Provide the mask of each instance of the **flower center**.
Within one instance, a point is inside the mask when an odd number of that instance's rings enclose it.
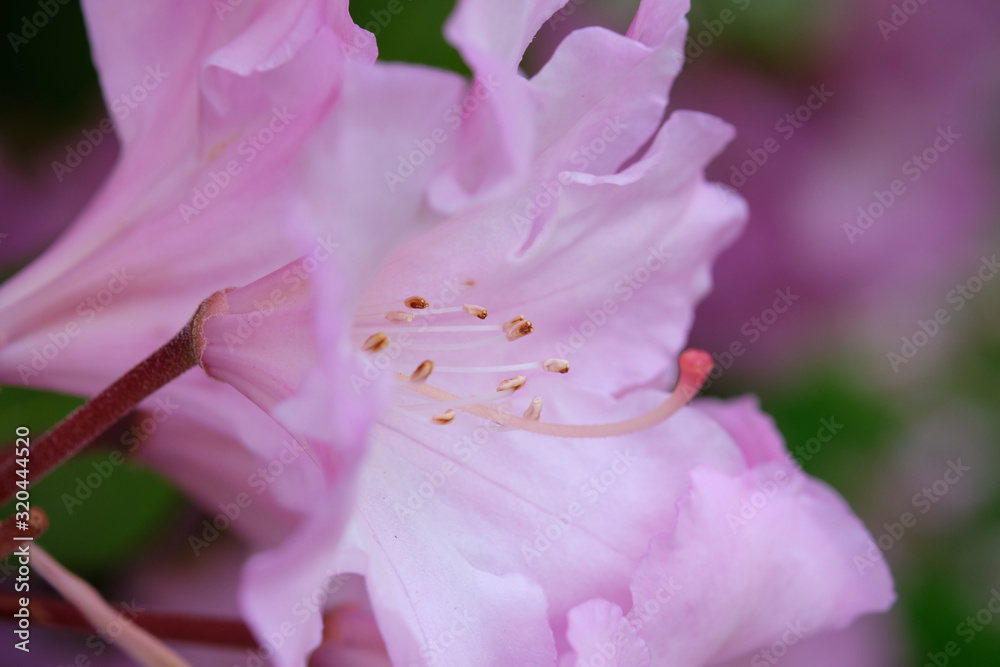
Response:
[[[352,331],[356,343],[363,352],[389,359],[383,367],[391,368],[397,388],[397,400],[394,409],[411,417],[442,425],[454,422],[458,410],[493,422],[505,427],[554,436],[579,438],[618,436],[645,430],[667,419],[690,401],[700,389],[712,367],[712,357],[699,350],[686,350],[679,359],[680,375],[675,389],[663,403],[645,414],[619,422],[584,425],[562,424],[541,421],[544,398],[535,395],[520,417],[510,413],[501,404],[525,386],[540,372],[567,373],[571,367],[567,360],[555,358],[512,363],[482,364],[478,361],[496,351],[506,358],[508,350],[501,348],[534,333],[534,325],[522,314],[498,324],[473,323],[472,318],[484,321],[488,318],[487,308],[467,303],[459,307],[431,308],[427,300],[418,295],[400,301],[363,306],[358,312]],[[513,373],[519,373],[498,381],[495,390],[483,393],[473,389]],[[438,379],[468,391],[457,394],[439,387]]]

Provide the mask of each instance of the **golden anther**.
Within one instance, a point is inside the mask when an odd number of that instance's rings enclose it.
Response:
[[[434,362],[430,360],[425,360],[414,370],[410,377],[410,382],[417,384],[423,383],[431,374],[434,368]]]
[[[390,339],[388,335],[383,332],[378,332],[368,337],[364,342],[362,346],[363,351],[375,353],[384,349],[390,344]]]

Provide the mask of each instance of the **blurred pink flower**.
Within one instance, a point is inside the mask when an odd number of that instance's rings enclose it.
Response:
[[[782,637],[771,644],[749,655],[745,655],[719,665],[719,667],[754,667],[779,664],[783,667],[839,667],[846,664],[855,667],[884,667],[888,665],[913,664],[900,648],[902,644],[893,614],[865,616],[844,629],[830,633],[814,635],[811,628],[791,622]]]
[[[736,363],[769,376],[837,340],[863,344],[871,350],[873,363],[888,371],[885,354],[942,306],[948,291],[975,271],[996,204],[990,185],[996,180],[997,164],[984,137],[993,136],[1000,91],[992,74],[1000,62],[1000,50],[989,34],[997,16],[997,4],[972,0],[961,5],[921,4],[918,13],[886,38],[878,23],[891,17],[901,3],[860,1],[837,4],[832,17],[818,11],[813,54],[799,54],[787,75],[754,67],[749,58],[729,58],[718,44],[705,49],[680,81],[676,98],[683,106],[708,110],[734,122],[739,137],[708,172],[747,198],[753,215],[745,237],[719,260],[716,277],[718,287],[700,308],[692,341],[720,354],[737,341],[753,350]],[[800,298],[787,315],[761,317],[774,301],[775,290],[788,288]]]
[[[100,141],[95,145],[80,134],[65,136],[40,149],[35,157],[26,163],[16,162],[5,156],[0,156],[0,201],[4,202],[6,221],[18,223],[16,227],[5,227],[0,233],[0,273],[10,272],[42,252],[75,218],[94,194],[113,166],[118,147],[114,137],[98,134]],[[51,165],[64,160],[69,148],[85,142],[90,146],[85,163],[81,162],[69,175],[57,176]]]

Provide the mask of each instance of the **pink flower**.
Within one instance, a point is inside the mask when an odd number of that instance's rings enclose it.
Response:
[[[228,381],[292,431],[308,438],[330,481],[329,494],[286,543],[253,559],[246,572],[242,599],[245,613],[263,641],[283,626],[291,629],[273,643],[277,665],[298,665],[322,642],[323,614],[296,612],[302,600],[321,599],[336,575],[360,576],[393,664],[555,664],[583,660],[589,638],[612,637],[623,664],[696,664],[723,660],[767,643],[785,631],[786,617],[804,617],[817,632],[846,625],[860,613],[883,610],[893,601],[891,580],[883,564],[860,576],[851,558],[867,547],[867,532],[837,495],[793,468],[772,425],[748,402],[683,410],[664,423],[653,417],[639,430],[627,420],[643,413],[655,414],[665,395],[656,388],[674,377],[694,303],[707,289],[711,257],[731,239],[743,214],[741,201],[704,182],[703,167],[729,138],[729,130],[714,118],[676,112],[658,129],[685,32],[680,6],[645,2],[626,38],[597,28],[572,34],[530,81],[500,71],[486,114],[504,111],[531,120],[503,153],[512,169],[494,186],[477,190],[434,189],[441,174],[455,175],[445,156],[434,155],[424,173],[430,188],[427,201],[452,214],[381,260],[378,271],[318,266],[310,282],[284,289],[281,274],[296,273],[295,264],[245,287],[214,296],[203,323],[203,360],[207,372]],[[460,6],[447,34],[474,65],[514,68],[528,39],[552,9],[529,5],[499,17],[473,1]],[[336,180],[318,186],[330,192],[324,214],[314,216],[313,235],[347,214],[372,230],[391,224],[380,214],[383,198],[354,199]],[[603,427],[566,428],[573,436],[557,440],[543,434],[564,429],[550,424],[624,423],[604,440],[585,440]],[[374,420],[363,461],[361,451],[343,448],[368,417]],[[311,324],[327,336],[318,348],[307,335],[281,346]],[[479,118],[461,137],[474,157]],[[500,400],[529,421],[488,411]],[[532,149],[526,168],[519,168],[525,135]],[[649,604],[662,610],[638,624],[636,614],[648,614]],[[347,95],[341,100],[346,115],[356,101]],[[322,153],[336,167],[346,156]]]
[[[777,433],[750,402],[680,408],[693,392],[691,376],[707,371],[698,354],[678,365],[696,303],[710,288],[710,261],[736,236],[746,212],[743,201],[704,181],[704,168],[732,136],[729,126],[703,113],[675,112],[663,123],[670,87],[683,59],[686,2],[644,0],[626,37],[596,27],[572,33],[530,81],[516,72],[525,47],[560,1],[463,1],[446,32],[475,72],[473,82],[422,67],[377,64],[364,36],[347,19],[346,2],[301,2],[248,4],[217,18],[200,4],[93,7],[89,13],[106,91],[146,89],[146,106],[122,119],[123,162],[95,205],[54,250],[0,292],[6,343],[0,361],[9,377],[88,294],[101,290],[106,267],[136,264],[134,284],[44,366],[46,384],[91,392],[174,333],[200,299],[213,292],[196,318],[199,358],[208,375],[167,387],[195,404],[159,435],[192,435],[218,449],[154,450],[205,504],[234,491],[252,463],[238,456],[239,476],[225,470],[237,439],[260,461],[281,456],[278,435],[290,435],[316,465],[267,482],[269,503],[253,506],[258,526],[245,533],[264,549],[246,567],[241,594],[242,610],[279,665],[303,665],[312,652],[344,659],[334,626],[354,619],[375,659],[382,645],[394,664],[588,664],[589,640],[613,641],[619,664],[696,664],[725,659],[775,640],[790,615],[805,618],[819,633],[892,603],[891,579],[881,562],[860,576],[851,558],[870,538],[839,497],[792,468]],[[343,576],[356,583],[364,612],[355,618],[336,595]],[[195,53],[176,33],[201,28]],[[679,377],[679,390],[668,397],[660,388]]]

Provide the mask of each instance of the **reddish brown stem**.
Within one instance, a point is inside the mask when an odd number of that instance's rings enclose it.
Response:
[[[134,620],[136,624],[160,639],[242,648],[256,648],[257,644],[248,627],[240,620],[202,617],[146,611],[142,611]],[[71,604],[63,600],[34,595],[30,598],[29,611],[33,620],[46,625],[93,633],[93,628],[83,615]],[[0,595],[0,615],[7,619],[13,618],[12,613],[18,609],[18,597],[14,595]]]
[[[99,394],[72,413],[64,420],[30,446],[29,467],[29,478],[34,484],[56,466],[79,451],[126,414],[145,398],[198,363],[193,346],[192,327],[190,323],[170,341]],[[19,466],[13,457],[4,457],[0,462],[0,504],[8,501],[18,489],[16,472]]]
[[[26,540],[22,538],[38,538],[48,527],[48,518],[45,512],[37,507],[32,507],[28,513],[28,519],[20,525],[14,516],[0,523],[0,559],[5,558],[14,552]]]

